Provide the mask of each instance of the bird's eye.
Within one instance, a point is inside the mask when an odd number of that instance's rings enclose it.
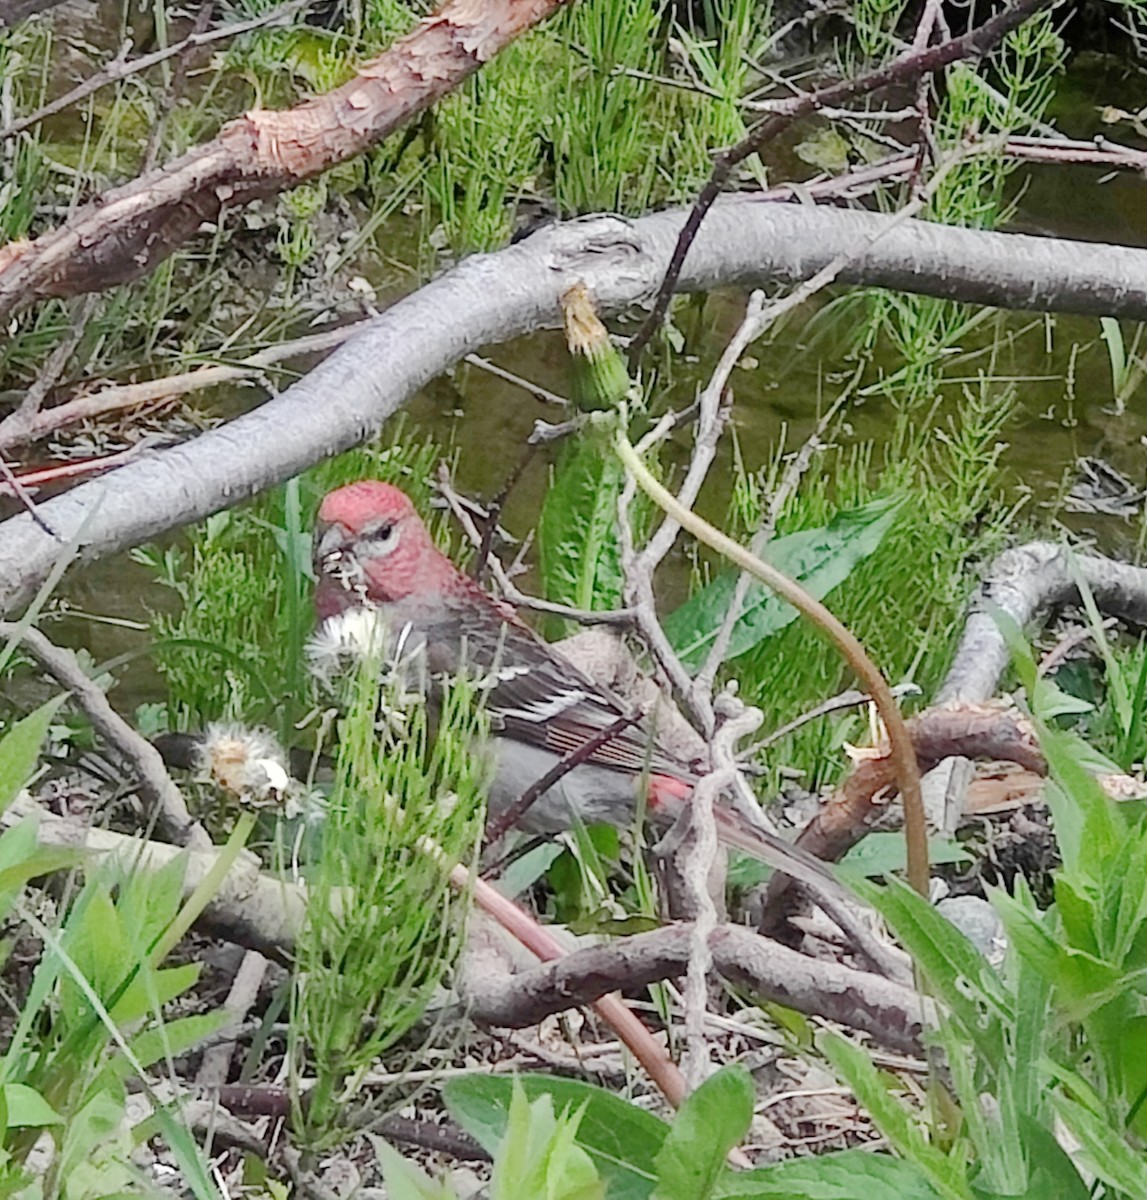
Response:
[[[386,542],[390,537],[393,531],[393,524],[389,522],[382,523],[373,533],[372,536],[375,540],[382,542]]]

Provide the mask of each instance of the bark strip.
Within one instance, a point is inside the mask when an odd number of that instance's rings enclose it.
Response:
[[[63,225],[31,241],[22,240],[0,247],[0,319],[37,300],[104,290],[146,275],[207,223],[216,222],[224,208],[240,205],[287,190],[368,149],[453,89],[518,36],[556,11],[565,0],[450,0],[341,87],[284,111],[253,110],[224,126],[216,138],[160,168],[95,198]]]

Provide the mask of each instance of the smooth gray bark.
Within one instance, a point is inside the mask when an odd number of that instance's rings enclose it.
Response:
[[[80,560],[93,560],[226,508],[376,434],[419,388],[472,351],[558,323],[560,294],[576,282],[584,282],[607,313],[650,302],[664,271],[685,212],[677,209],[631,221],[599,216],[547,228],[514,247],[472,258],[393,306],[296,384],[256,410],[179,446],[155,452],[39,506],[55,538],[24,513],[4,523],[0,544],[0,612],[26,602],[71,539],[80,539]],[[866,213],[762,202],[750,196],[734,196],[713,208],[686,262],[679,287],[692,292],[730,284],[784,284],[808,278],[841,254],[857,255],[840,273],[840,281],[1018,308],[1147,318],[1147,250],[949,228]]]

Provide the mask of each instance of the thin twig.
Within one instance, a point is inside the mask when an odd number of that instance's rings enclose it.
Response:
[[[489,567],[503,598],[513,607],[566,619],[585,626],[605,625],[620,628],[631,628],[634,623],[634,615],[631,609],[604,611],[582,610],[528,595],[517,588],[498,556],[491,551],[488,558]],[[437,488],[458,521],[467,537],[477,549],[482,545],[483,538],[463,498],[452,485],[447,471],[440,470],[436,482]]]
[[[477,354],[467,354],[463,361],[485,372],[512,384],[520,388],[541,401],[563,407],[569,407],[569,400],[508,370]]]
[[[583,764],[594,754],[625,731],[642,720],[644,715],[639,711],[621,717],[565,754],[538,779],[532,784],[487,828],[487,840],[492,847],[512,828],[517,825],[537,800],[567,774]],[[500,862],[487,869],[487,875],[501,866]]]
[[[798,487],[816,452],[823,448],[821,437],[851,392],[857,376],[849,384],[822,416],[814,430],[788,465],[777,488],[772,497],[763,524],[751,543],[754,553],[761,554],[773,536],[776,525],[787,503]],[[694,688],[711,691],[718,671],[723,663],[752,578],[744,571],[738,577],[729,605],[705,662],[694,678]]]
[[[793,581],[677,502],[676,498],[650,473],[620,429],[615,437],[615,448],[631,475],[653,501],[671,513],[685,529],[770,587],[829,635],[872,694],[887,731],[904,806],[909,881],[921,895],[927,895],[929,880],[927,835],[916,755],[905,724],[887,681],[853,633],[824,606]]]
[[[103,738],[119,752],[138,772],[140,794],[153,805],[158,826],[163,834],[179,844],[196,849],[209,849],[213,844],[203,827],[191,817],[178,788],[168,774],[158,751],[114,710],[103,691],[84,673],[72,652],[56,646],[41,632],[34,628],[21,629],[18,624],[0,621],[0,639],[18,638],[43,669],[70,693]]]
[[[4,482],[3,487],[17,498],[36,524],[49,536],[58,541],[62,540],[59,535],[40,514],[32,496],[25,485],[0,453],[0,475]]]
[[[110,84],[120,81],[193,49],[287,20],[311,5],[315,0],[293,0],[280,8],[243,22],[239,22],[210,31],[194,32],[179,42],[132,60],[127,59],[127,45],[101,70],[66,93],[27,116],[11,122],[0,129],[0,141],[11,138],[79,102]]]
[[[98,299],[96,295],[86,296],[76,307],[70,327],[54,348],[36,378],[28,388],[13,416],[17,421],[29,421],[40,409],[48,393],[59,379],[85,331]]]
[[[1021,0],[967,33],[921,51],[908,50],[884,66],[859,77],[841,81],[789,101],[786,106],[759,122],[744,139],[717,157],[708,182],[704,185],[679,235],[652,310],[629,347],[630,362],[636,362],[644,348],[662,322],[689,249],[707,213],[730,180],[735,168],[796,120],[812,114],[825,106],[842,107],[858,97],[884,87],[906,84],[965,58],[982,56],[1030,17],[1054,4],[1056,0]]]

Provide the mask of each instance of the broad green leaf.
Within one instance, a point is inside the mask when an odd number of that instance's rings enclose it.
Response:
[[[803,586],[813,597],[821,599],[847,578],[854,568],[875,551],[894,522],[901,501],[882,499],[835,516],[825,527],[797,532],[767,543],[760,554],[766,561]],[[665,619],[663,628],[688,670],[699,670],[722,624],[736,585],[738,572],[724,572]],[[789,624],[797,615],[797,611],[755,580],[747,590],[742,609],[733,629],[726,657],[734,660]]]
[[[145,1068],[169,1055],[176,1058],[227,1024],[231,1017],[224,1008],[165,1021],[162,1028],[150,1028],[130,1039],[128,1044],[136,1061]],[[134,1064],[126,1057],[121,1055],[113,1059],[111,1065],[125,1076],[135,1069]]]
[[[36,768],[44,741],[51,723],[64,698],[60,696],[51,700],[13,725],[0,741],[0,813],[6,810],[31,777]]]
[[[38,1091],[24,1084],[12,1083],[3,1086],[3,1096],[7,1112],[7,1124],[8,1128],[23,1127],[39,1127],[62,1124],[64,1120],[48,1103]]]
[[[388,1200],[456,1200],[456,1192],[445,1183],[434,1180],[382,1138],[376,1135],[368,1135],[374,1147],[383,1174]]]
[[[868,834],[848,852],[838,865],[841,874],[847,878],[851,872],[866,877],[877,877],[906,870],[906,852],[904,835],[898,832],[874,832]],[[968,862],[973,858],[962,844],[953,839],[935,837],[929,839],[929,862],[933,865]]]
[[[856,1149],[790,1160],[773,1166],[740,1173],[730,1173],[719,1183],[713,1200],[882,1200],[893,1197],[897,1200],[937,1200],[940,1194],[930,1186],[922,1172],[912,1163],[886,1155]]]
[[[110,1014],[117,1024],[128,1023],[155,1011],[191,988],[197,980],[202,968],[202,962],[192,962],[174,968],[155,969],[145,965],[139,969],[133,979],[114,1002]]]
[[[535,1075],[517,1077],[528,1100],[547,1094],[553,1098],[556,1111],[579,1110],[584,1105],[575,1141],[591,1156],[611,1200],[648,1200],[656,1180],[654,1162],[670,1129],[666,1123],[607,1091],[582,1082]],[[454,1120],[492,1154],[497,1151],[506,1131],[514,1081],[506,1077],[473,1075],[448,1081],[442,1089],[445,1102]]]
[[[604,452],[592,438],[580,437],[564,451],[544,501],[538,525],[538,553],[546,595],[551,600],[587,610],[617,607],[623,593],[616,519],[617,500],[625,475],[616,457]]]
[[[753,1117],[754,1089],[750,1075],[743,1067],[734,1064],[720,1070],[688,1096],[678,1112],[656,1160],[659,1178],[654,1194],[660,1200],[703,1200],[712,1195],[717,1180],[726,1170],[726,1155],[744,1136]]]

